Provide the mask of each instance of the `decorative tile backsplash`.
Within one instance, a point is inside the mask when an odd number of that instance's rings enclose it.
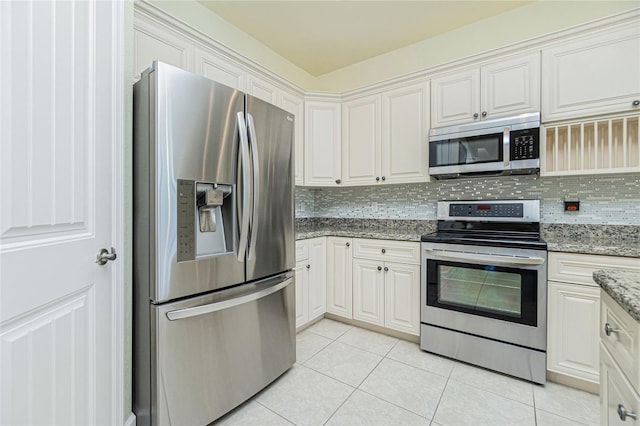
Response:
[[[436,218],[436,200],[520,199],[541,199],[542,222],[553,223],[640,225],[640,174],[577,176],[557,177],[516,176],[489,178],[481,178],[434,181],[428,183],[380,186],[331,188],[296,188],[296,217],[364,218],[379,219],[409,219],[432,220]],[[564,212],[564,200],[580,200],[580,212]]]

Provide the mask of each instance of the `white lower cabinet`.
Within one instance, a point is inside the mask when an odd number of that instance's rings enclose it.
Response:
[[[640,423],[640,323],[633,318],[624,310],[605,292],[601,290],[600,357],[600,409],[602,425],[636,425]]]
[[[600,288],[593,280],[592,275],[594,271],[602,269],[620,269],[640,272],[640,263],[635,258],[553,252],[548,253],[548,288],[547,339],[547,370],[573,379],[577,379],[595,384],[600,382],[599,364]]]
[[[414,335],[419,335],[420,281],[420,265],[418,257],[398,255],[419,252],[419,242],[402,242],[382,240],[354,239],[353,280],[353,319],[359,320]],[[403,260],[397,262],[398,257]]]
[[[347,318],[352,318],[353,314],[353,307],[352,298],[353,294],[352,285],[352,255],[351,250],[352,242],[352,238],[334,237],[327,237],[327,312]]]
[[[297,254],[295,271],[296,289],[296,327],[298,328],[319,317],[323,316],[326,311],[326,237],[320,237],[306,240],[301,240],[296,242],[296,254]]]

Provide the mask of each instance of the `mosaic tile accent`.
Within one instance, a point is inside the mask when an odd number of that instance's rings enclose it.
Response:
[[[547,223],[640,225],[640,174],[615,175],[551,177],[518,176],[448,180],[417,184],[378,186],[310,189],[306,188],[296,188],[296,213],[301,217],[436,220],[436,200],[520,199],[541,199],[541,222]],[[563,204],[564,199],[571,200],[580,199],[580,212],[564,212]]]

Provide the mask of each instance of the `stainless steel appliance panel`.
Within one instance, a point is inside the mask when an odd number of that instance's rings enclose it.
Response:
[[[137,188],[148,188],[148,193],[135,193],[135,197],[148,197],[148,211],[136,209],[134,214],[149,222],[149,236],[138,245],[143,250],[149,250],[150,269],[149,296],[154,304],[222,288],[244,282],[244,257],[238,256],[237,205],[241,197],[236,186],[239,134],[237,112],[244,112],[244,94],[221,84],[160,62],[154,62],[152,68],[144,73],[137,85],[148,85],[148,96],[136,100],[136,126],[149,127],[149,133],[146,140],[135,139],[135,145],[148,144],[147,158],[135,157],[135,166],[149,171],[147,184],[139,184]],[[225,217],[226,229],[230,236],[227,252],[210,256],[202,255],[191,261],[178,261],[178,221],[179,217],[178,192],[178,181],[193,182],[194,192],[200,183],[224,185],[228,193],[227,206],[229,210]],[[195,211],[193,235],[198,234],[197,215]],[[151,112],[147,114],[148,123],[141,123],[138,118],[144,119],[144,108]]]
[[[294,203],[294,176],[293,151],[294,117],[285,111],[254,97],[247,96],[247,124],[249,128],[249,142],[252,161],[255,165],[253,179],[253,205],[247,265],[247,282],[295,268]]]
[[[152,388],[158,391],[152,397],[153,415],[151,425],[204,425],[210,423],[252,396],[288,369],[295,361],[295,305],[293,272],[288,273],[270,279],[225,290],[208,295],[159,306],[151,306],[151,319],[153,323],[152,347],[156,350],[155,359],[151,360],[155,367],[151,374],[155,383]]]
[[[546,307],[547,303],[546,280],[546,266],[547,252],[543,250],[524,250],[509,248],[449,244],[427,243],[422,243],[421,300],[421,322],[481,336],[530,348],[546,351]],[[489,266],[496,265],[538,271],[537,282],[537,325],[534,327],[527,325],[455,311],[427,305],[427,259],[443,260]]]

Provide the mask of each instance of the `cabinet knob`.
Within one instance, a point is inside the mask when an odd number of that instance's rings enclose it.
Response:
[[[376,181],[380,181],[380,177],[376,177]]]
[[[346,247],[350,247],[350,243],[348,242],[346,242]]]
[[[310,264],[307,264],[306,267],[308,269],[310,269]]]
[[[618,333],[619,331],[619,329],[615,329],[608,323],[606,323],[604,329],[606,335],[610,337],[611,333]]]
[[[385,181],[386,179],[386,177],[384,176],[382,176],[382,181]]]
[[[482,113],[482,117],[486,117],[487,115],[487,111],[483,111]]]
[[[382,254],[386,253],[386,249],[382,248],[384,249],[381,249]]]
[[[479,115],[478,113],[474,113],[473,116],[474,119],[477,119]]]
[[[382,269],[381,265],[380,267],[379,265],[377,268],[378,271],[381,271]]]
[[[340,184],[341,183],[341,179],[336,179],[335,183],[336,181],[336,184]]]
[[[637,414],[633,412],[627,411],[627,409],[621,404],[619,404],[617,408],[617,412],[619,416],[622,421],[626,421],[626,418],[629,417],[635,420],[637,419]]]
[[[384,271],[386,272],[390,269],[388,267],[384,267]]]
[[[640,100],[634,100],[632,103],[633,106],[639,106],[640,104]]]

